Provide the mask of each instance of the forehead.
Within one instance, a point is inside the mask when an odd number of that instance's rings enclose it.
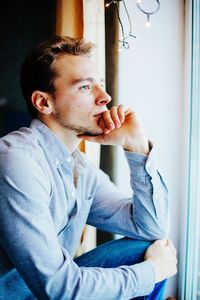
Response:
[[[99,77],[97,67],[95,63],[91,58],[86,56],[62,55],[53,63],[53,69],[55,70],[57,74],[57,78],[64,77],[72,79],[80,78],[85,77],[95,77],[93,78]]]

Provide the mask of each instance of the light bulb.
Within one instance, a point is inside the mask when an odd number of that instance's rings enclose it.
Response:
[[[149,15],[147,15],[147,20],[145,24],[145,25],[147,28],[151,28],[151,24]]]
[[[115,4],[116,2],[117,1],[114,0],[110,1],[108,4],[107,2],[105,6],[108,7],[114,2]]]
[[[151,28],[151,24],[150,21],[147,21],[145,24],[145,25],[147,28]]]

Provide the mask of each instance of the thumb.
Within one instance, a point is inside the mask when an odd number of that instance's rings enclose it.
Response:
[[[163,247],[167,245],[168,244],[168,240],[166,239],[161,239],[163,240],[158,240],[154,243],[156,244]]]

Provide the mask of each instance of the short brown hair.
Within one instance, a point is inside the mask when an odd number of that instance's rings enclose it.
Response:
[[[90,56],[92,51],[95,46],[93,43],[83,40],[85,39],[73,38],[66,36],[54,36],[44,41],[37,46],[25,59],[22,65],[21,70],[20,83],[23,95],[27,105],[31,117],[37,117],[37,110],[33,105],[31,101],[31,97],[33,92],[37,90],[54,94],[55,90],[53,82],[57,75],[55,71],[52,67],[52,63],[60,56],[64,54],[79,55]]]

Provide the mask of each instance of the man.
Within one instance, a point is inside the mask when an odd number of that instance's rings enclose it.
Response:
[[[168,231],[168,204],[166,187],[160,174],[156,171],[153,161],[153,150],[145,135],[141,124],[135,112],[120,105],[107,110],[106,105],[112,100],[105,91],[90,55],[94,45],[81,39],[74,39],[67,37],[53,37],[39,45],[24,61],[21,72],[21,87],[33,120],[29,128],[22,128],[2,138],[0,144],[0,268],[0,295],[2,299],[96,299],[129,299],[150,294],[146,299],[162,299],[164,279],[176,274],[176,252],[171,242],[166,239]],[[120,145],[124,148],[131,174],[131,185],[134,192],[132,199],[128,199],[118,191],[103,172],[95,168],[77,149],[81,138],[104,144]],[[79,243],[83,229],[86,223],[93,225],[101,229],[126,236],[126,238],[110,242],[74,260],[74,255]]]

